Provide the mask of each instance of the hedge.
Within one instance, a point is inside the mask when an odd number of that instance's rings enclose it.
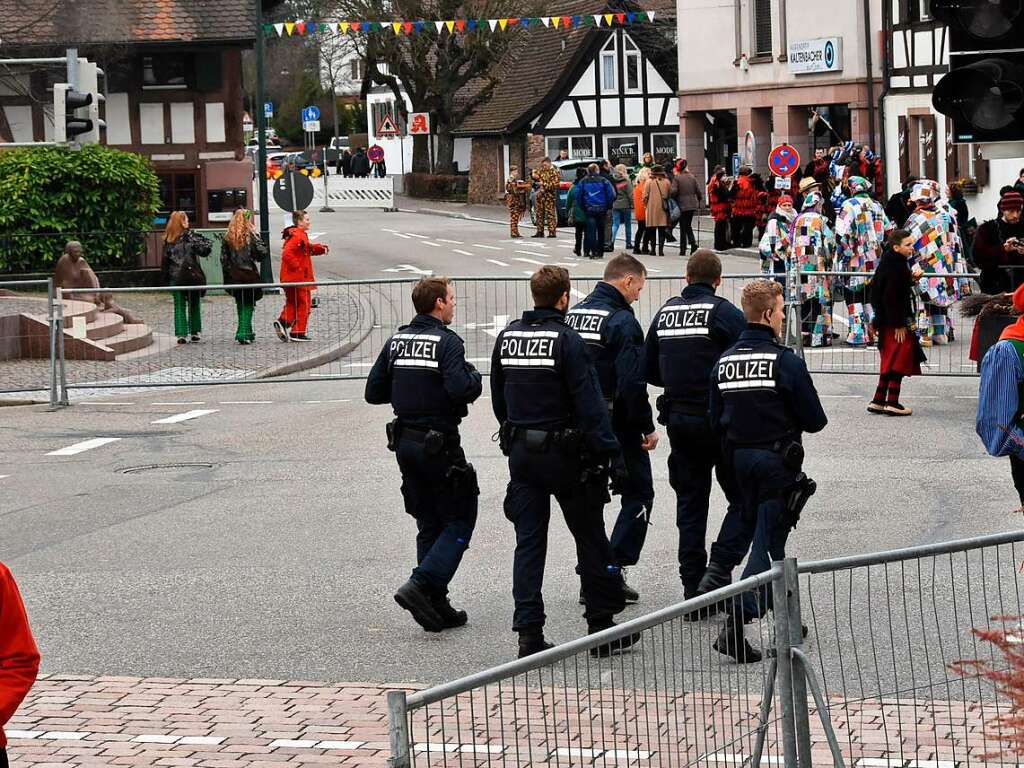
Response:
[[[159,198],[158,180],[145,157],[97,145],[88,145],[77,152],[61,147],[17,148],[0,152],[0,273],[46,272],[53,268],[66,240],[77,239],[83,243],[86,258],[94,269],[134,267],[145,246],[144,233],[152,229]]]
[[[446,175],[422,173],[406,173],[405,178],[405,193],[412,197],[448,200],[465,200],[468,194],[469,180],[469,175]]]

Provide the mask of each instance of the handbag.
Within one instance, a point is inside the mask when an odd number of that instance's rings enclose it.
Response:
[[[241,249],[236,251],[225,244],[222,251],[222,264],[224,268],[224,272],[230,283],[237,284],[252,284],[261,282],[259,267],[253,255],[253,245],[249,243]]]
[[[681,210],[678,204],[674,198],[667,198],[663,200],[663,207],[668,217],[670,224],[674,224],[677,223],[681,216]]]

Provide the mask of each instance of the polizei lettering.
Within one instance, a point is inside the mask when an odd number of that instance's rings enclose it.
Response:
[[[429,334],[396,334],[391,340],[389,347],[389,354],[394,366],[410,368],[438,368],[438,348],[440,341],[440,337]]]
[[[777,361],[777,353],[741,353],[725,356],[719,361],[718,372],[719,389],[725,392],[733,390],[766,389],[775,389],[775,381]]]
[[[538,368],[555,369],[555,344],[559,333],[551,331],[505,331],[501,338],[499,349],[500,364],[505,367],[516,368]]]
[[[571,312],[566,317],[566,323],[580,333],[587,332],[596,333],[600,333],[603,320],[600,316]]]
[[[715,304],[701,303],[703,304],[684,304],[666,307],[659,313],[657,331],[659,338],[708,336],[711,323],[711,315]]]
[[[501,342],[501,357],[528,358],[549,358],[553,356],[554,340],[537,338],[506,338]]]

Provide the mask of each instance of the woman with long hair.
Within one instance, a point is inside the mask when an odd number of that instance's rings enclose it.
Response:
[[[245,209],[235,210],[226,232],[221,253],[221,262],[226,283],[243,285],[261,282],[260,268],[262,261],[267,254],[267,250],[256,228],[252,212]],[[235,300],[238,321],[235,338],[240,345],[249,345],[256,340],[252,321],[256,303],[262,296],[261,288],[230,288],[226,290]]]
[[[664,249],[669,218],[666,207],[670,192],[670,184],[662,167],[655,166],[648,181],[645,186],[643,194],[643,199],[646,215],[646,229],[644,237],[644,247],[653,255],[665,256]]]
[[[182,211],[175,211],[170,215],[164,234],[164,254],[162,267],[164,284],[186,288],[206,285],[206,276],[202,269],[199,259],[209,255],[213,245],[207,239],[191,231],[187,215]],[[199,342],[202,329],[201,302],[204,291],[196,290],[173,291],[175,335],[179,344],[185,344],[190,340],[194,343]]]

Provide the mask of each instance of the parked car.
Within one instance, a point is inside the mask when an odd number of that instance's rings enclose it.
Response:
[[[576,179],[576,170],[581,167],[585,168],[592,163],[600,163],[600,158],[584,158],[580,159],[560,160],[553,161],[553,166],[560,172],[561,180],[556,205],[557,217],[559,226],[566,226],[568,221],[567,200],[568,192]],[[536,226],[536,220],[535,203],[537,186],[536,182],[530,196],[530,206],[529,210],[531,223]]]
[[[267,178],[273,180],[278,178],[282,175],[287,156],[285,152],[277,152],[267,156],[267,165],[266,170]]]
[[[254,139],[247,144],[245,151],[246,156],[255,157],[258,151],[258,140]],[[270,142],[268,137],[266,148],[268,158],[271,153],[279,153],[283,152],[283,148],[278,144]]]
[[[349,137],[334,137],[326,149],[328,164],[332,165],[336,164],[339,156],[345,150],[351,150]]]

